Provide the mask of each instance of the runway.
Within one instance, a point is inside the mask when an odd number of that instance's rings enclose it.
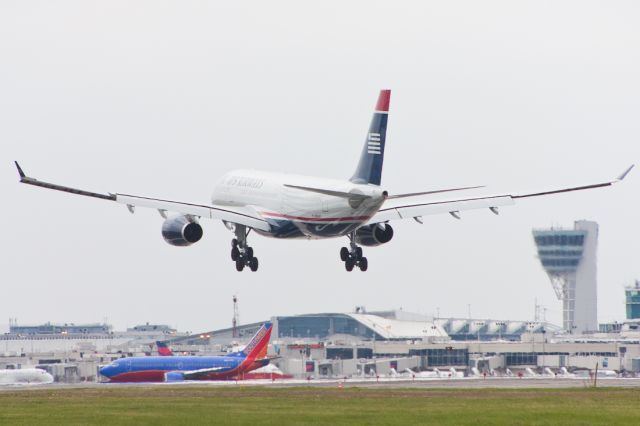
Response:
[[[346,388],[350,387],[371,388],[383,388],[456,389],[514,389],[521,388],[546,389],[579,388],[594,387],[594,379],[580,378],[560,378],[546,377],[526,378],[496,377],[478,378],[472,377],[455,379],[443,378],[374,378],[358,379],[284,380],[206,381],[189,381],[173,383],[89,383],[67,384],[62,383],[6,385],[0,386],[0,392],[24,391],[42,389],[94,389],[98,388],[109,389],[117,388],[174,387],[264,387],[282,388],[299,387],[326,387]],[[640,388],[640,378],[597,378],[596,387]]]

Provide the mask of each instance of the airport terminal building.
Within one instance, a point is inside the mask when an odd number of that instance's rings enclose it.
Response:
[[[368,312],[362,307],[350,313],[320,313],[271,317],[274,327],[268,353],[278,357],[271,362],[286,374],[299,378],[348,377],[394,374],[405,371],[426,371],[456,369],[456,374],[473,374],[479,371],[500,374],[516,374],[527,369],[538,371],[544,369],[593,370],[596,364],[605,369],[631,374],[640,374],[640,327],[634,322],[625,325],[627,330],[616,334],[597,334],[579,337],[559,332],[560,328],[544,322],[485,319],[437,318],[398,310]],[[101,334],[43,334],[23,336],[7,334],[0,339],[6,350],[0,358],[0,366],[36,364],[52,373],[58,381],[97,380],[97,366],[121,357],[155,355],[154,340],[167,340],[175,353],[199,355],[225,354],[245,345],[264,322],[186,335],[161,325],[142,325],[125,331]]]

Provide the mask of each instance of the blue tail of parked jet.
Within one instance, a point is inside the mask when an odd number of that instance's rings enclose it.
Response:
[[[357,169],[351,181],[355,183],[380,185],[382,172],[388,115],[391,90],[381,90],[378,99],[374,113],[365,142]]]

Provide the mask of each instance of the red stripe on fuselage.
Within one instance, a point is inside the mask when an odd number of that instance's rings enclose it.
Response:
[[[145,371],[140,371],[123,373],[113,376],[110,379],[111,382],[165,382],[165,373],[170,371],[156,370],[143,370]]]

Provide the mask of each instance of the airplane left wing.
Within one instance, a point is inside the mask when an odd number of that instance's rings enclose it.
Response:
[[[74,194],[111,201],[126,205],[132,214],[136,206],[157,209],[164,218],[167,212],[173,212],[195,217],[201,217],[226,221],[269,232],[270,227],[267,221],[256,212],[249,208],[208,205],[191,203],[118,193],[98,193],[61,185],[42,181],[26,176],[19,164],[15,161],[20,177],[20,182],[31,185]]]
[[[219,372],[225,369],[225,367],[214,367],[212,368],[208,368],[196,370],[189,371],[185,371],[181,372],[185,380],[197,380],[201,379],[205,377],[211,373]]]
[[[386,222],[392,220],[412,218],[420,222],[420,216],[444,213],[448,213],[459,219],[459,211],[485,208],[489,208],[493,213],[498,214],[498,207],[513,205],[517,199],[548,195],[596,188],[610,186],[618,182],[622,181],[635,165],[631,165],[624,173],[612,180],[594,184],[563,188],[559,189],[521,194],[508,194],[478,197],[473,197],[444,200],[437,200],[421,202],[397,204],[387,203],[371,218],[367,224],[372,224]]]

